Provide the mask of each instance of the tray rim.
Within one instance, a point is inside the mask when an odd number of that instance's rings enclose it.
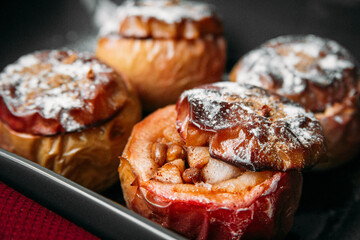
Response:
[[[151,221],[128,209],[120,204],[86,188],[48,169],[17,155],[0,148],[0,180],[11,187],[28,197],[98,237],[105,239],[143,239],[146,235],[146,239],[185,239],[184,237],[161,226]],[[101,215],[101,221],[98,220]]]

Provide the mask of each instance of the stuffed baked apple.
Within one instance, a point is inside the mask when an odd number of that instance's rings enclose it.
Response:
[[[104,24],[97,46],[96,55],[105,62],[126,75],[137,90],[144,109],[149,112],[169,104],[174,104],[183,91],[202,84],[220,81],[224,72],[226,53],[226,46],[221,22],[215,13],[214,8],[208,4],[194,1],[154,0],[143,0],[141,1],[127,1],[118,7],[116,16],[109,22]]]
[[[185,91],[181,96],[176,107],[172,105],[155,112],[136,125],[122,156],[119,170],[121,183],[127,206],[136,212],[168,228],[194,239],[276,239],[283,238],[292,226],[293,217],[298,205],[301,191],[302,176],[300,170],[313,166],[325,152],[325,145],[320,125],[313,114],[294,102],[256,87],[231,83],[219,83]]]
[[[117,181],[117,156],[121,154],[129,136],[133,125],[140,119],[141,112],[139,102],[128,82],[111,68],[89,54],[70,51],[54,51],[41,51],[23,56],[16,62],[6,67],[0,76],[0,147],[42,165],[84,186],[97,191],[101,191]]]
[[[343,47],[334,41],[310,35],[302,36],[282,36],[271,40],[265,43],[260,47],[246,54],[233,69],[230,75],[232,81],[257,85],[287,97],[301,104],[315,113],[321,124],[326,139],[328,150],[326,158],[315,168],[320,169],[333,168],[354,158],[358,151],[358,146],[360,142],[360,107],[359,88],[360,84],[357,63],[353,56]]]

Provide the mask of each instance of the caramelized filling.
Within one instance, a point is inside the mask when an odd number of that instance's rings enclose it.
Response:
[[[241,168],[233,166],[215,158],[210,157],[209,147],[197,146],[186,146],[185,144],[176,130],[175,125],[165,128],[162,134],[152,145],[152,159],[157,164],[158,168],[152,179],[165,183],[179,184],[183,183],[194,184],[202,182],[212,184],[235,178],[241,175],[245,170]]]

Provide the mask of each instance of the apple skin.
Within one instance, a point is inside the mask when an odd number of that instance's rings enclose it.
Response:
[[[269,179],[265,180],[267,187],[260,188],[262,191],[249,191],[243,194],[248,194],[244,201],[239,204],[237,197],[234,197],[234,204],[223,203],[220,197],[216,200],[203,201],[205,198],[197,199],[197,193],[188,193],[187,199],[175,199],[172,190],[168,191],[166,185],[163,190],[159,190],[163,184],[156,183],[155,181],[148,181],[144,183],[138,183],[136,177],[131,169],[129,163],[123,158],[119,169],[121,174],[121,182],[127,205],[130,209],[149,219],[192,239],[280,239],[284,238],[291,228],[293,223],[293,218],[298,206],[301,193],[302,179],[302,174],[296,171],[286,172],[278,172]],[[210,196],[217,193],[209,193]]]
[[[245,168],[252,171],[261,171],[266,170],[285,171],[310,169],[317,164],[326,153],[326,145],[321,126],[314,114],[291,100],[256,86],[245,84],[239,84],[231,82],[218,82],[218,83],[203,85],[188,91],[183,92],[176,105],[177,115],[176,125],[179,133],[188,146],[209,146],[210,156],[238,167]]]
[[[204,38],[195,39],[190,41],[185,39],[142,39],[126,38],[119,36],[112,35],[100,37],[97,44],[96,55],[97,57],[118,71],[124,73],[138,92],[143,108],[148,113],[153,111],[168,104],[174,104],[183,91],[207,83],[221,81],[225,66],[226,52],[226,42],[224,37]]]
[[[360,143],[360,88],[359,67],[355,59],[347,49],[330,39],[326,39],[312,35],[289,35],[287,36],[281,36],[267,41],[258,48],[253,50],[245,55],[238,61],[230,72],[229,77],[230,81],[235,82],[247,82],[247,80],[259,79],[263,88],[282,95],[292,100],[301,104],[306,108],[314,112],[321,125],[326,142],[327,148],[326,154],[316,166],[311,170],[320,171],[334,169],[354,159],[360,152],[358,147]],[[262,53],[270,53],[275,54],[267,60],[274,62],[285,61],[285,56],[294,53],[298,54],[300,61],[295,63],[292,67],[301,67],[305,72],[316,71],[329,81],[329,84],[319,84],[313,80],[319,78],[303,78],[301,74],[290,79],[300,79],[302,90],[297,92],[295,87],[289,88],[284,85],[284,81],[278,81],[286,77],[280,75],[276,77],[270,72],[277,72],[273,67],[280,67],[276,64],[266,64]],[[329,56],[341,59],[346,62],[351,64],[345,68],[336,68],[324,70],[322,67],[321,60]],[[318,57],[311,57],[304,51],[296,52],[299,48],[299,44],[304,46],[304,50],[310,45],[314,45],[314,51],[317,47],[319,55]],[[253,75],[262,76],[261,78],[251,77]],[[255,80],[250,83],[258,86]],[[335,70],[337,76],[338,77],[334,77]],[[259,65],[264,66],[259,69]]]
[[[7,125],[13,130],[20,133],[44,136],[50,136],[72,132],[77,132],[87,128],[100,125],[112,119],[124,108],[131,95],[137,98],[132,92],[133,90],[126,77],[119,73],[90,54],[78,52],[57,50],[43,50],[25,55],[12,64],[8,65],[0,75],[0,121]],[[23,64],[30,59],[31,65]]]
[[[251,183],[251,178],[245,178],[245,181],[239,181],[240,177],[215,184],[202,183],[198,184],[174,184],[155,181],[152,177],[157,168],[151,158],[151,147],[163,130],[175,122],[175,109],[173,105],[155,112],[136,125],[120,160],[119,174],[124,197],[128,208],[153,221],[165,227],[173,230],[191,239],[283,239],[292,226],[294,215],[298,207],[302,185],[302,173],[297,171],[279,172],[256,172],[248,171],[244,173],[254,177],[256,183]]]
[[[17,116],[17,115],[13,113],[9,110],[7,105],[2,96],[0,96],[0,120],[8,125],[12,129],[18,132],[27,133],[32,133],[39,134],[41,133],[45,135],[53,135],[59,132],[64,131],[64,129],[59,122],[55,119],[46,119],[37,112],[29,114],[25,114]]]

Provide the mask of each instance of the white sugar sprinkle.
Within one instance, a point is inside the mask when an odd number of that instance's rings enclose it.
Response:
[[[126,17],[133,16],[140,16],[145,21],[150,18],[155,18],[163,21],[170,24],[182,21],[184,19],[200,20],[206,17],[214,15],[214,10],[212,6],[208,4],[192,1],[181,1],[178,3],[174,3],[169,0],[166,1],[162,0],[161,1],[157,0],[148,1],[125,1],[122,5],[118,6],[116,12],[116,16],[114,16],[109,20],[102,24],[102,27],[99,34],[104,35],[110,33],[117,32],[119,25]]]
[[[51,51],[47,52],[40,52],[23,56],[16,62],[6,67],[0,77],[0,94],[11,109],[13,109],[15,115],[22,115],[37,111],[46,119],[54,119],[59,118],[62,125],[70,132],[80,125],[67,113],[67,110],[86,108],[86,99],[93,99],[93,94],[96,85],[103,84],[109,81],[107,78],[97,77],[91,80],[87,80],[87,75],[91,69],[94,76],[103,73],[108,73],[114,70],[96,60],[90,59],[88,55],[83,54],[70,63],[64,63],[57,51]],[[8,88],[14,88],[13,94]],[[68,55],[73,52],[67,52]]]
[[[352,59],[347,50],[335,42],[330,40],[320,38],[313,35],[306,35],[308,36],[298,37],[285,36],[276,38],[266,43],[261,47],[250,52],[242,58],[242,66],[237,72],[237,82],[253,84],[257,86],[263,86],[261,78],[273,78],[272,80],[282,85],[277,91],[281,94],[290,94],[303,92],[306,88],[306,81],[310,81],[320,85],[327,86],[331,84],[337,79],[342,79],[345,69],[354,67]],[[313,59],[309,64],[308,62],[304,69],[299,70],[297,66],[303,59],[303,55],[298,54],[304,54]],[[281,54],[276,50],[279,43],[288,51],[287,54]]]

